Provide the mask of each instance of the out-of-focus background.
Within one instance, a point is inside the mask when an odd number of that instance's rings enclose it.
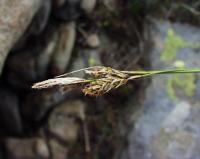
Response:
[[[195,0],[0,0],[0,159],[200,159],[200,74],[172,75],[157,76],[150,78],[135,80],[120,88],[98,98],[85,96],[77,90],[62,94],[58,89],[32,90],[31,85],[36,82],[51,78],[64,73],[87,67],[99,65],[110,66],[117,69],[126,70],[145,70],[175,68],[200,68],[200,0]],[[80,72],[74,76],[84,77],[84,73]]]

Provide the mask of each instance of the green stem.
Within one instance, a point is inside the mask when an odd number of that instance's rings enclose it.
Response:
[[[188,73],[200,73],[200,69],[173,69],[175,70],[171,69],[173,70],[165,70],[151,71],[147,71],[147,73],[152,74],[173,74]]]
[[[123,71],[123,72],[128,74],[131,75],[137,75],[148,76],[158,74],[173,74],[188,73],[200,73],[200,69],[172,69],[168,70],[164,70],[148,71]]]

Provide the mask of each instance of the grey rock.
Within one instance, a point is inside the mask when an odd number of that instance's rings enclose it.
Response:
[[[58,41],[58,32],[54,31],[56,32],[50,33],[53,35],[49,36],[49,37],[47,45],[43,48],[41,50],[38,56],[37,57],[37,62],[36,60],[37,64],[36,64],[37,66],[37,72],[40,79],[44,79],[46,76],[48,72],[48,68],[50,64],[52,56],[56,48]]]
[[[189,159],[198,158],[199,154],[199,149],[200,143],[198,142],[199,138],[197,136],[186,131],[176,131],[172,133],[160,132],[158,136],[155,137],[152,141],[150,150],[152,151],[152,158],[155,159],[182,159],[184,158]]]
[[[82,101],[76,100],[72,101],[64,102],[62,104],[58,105],[51,115],[49,121],[49,130],[53,136],[57,137],[58,139],[62,140],[67,143],[73,143],[77,138],[78,129],[79,127],[77,122],[76,124],[76,119],[78,118],[82,120],[86,119],[85,118],[85,105]]]
[[[28,31],[29,33],[29,35],[36,35],[34,36],[40,35],[42,31],[44,31],[45,28],[49,19],[51,10],[51,0],[44,0],[46,1],[42,1],[41,5],[38,11],[34,17],[31,24],[30,23],[30,27]]]
[[[68,154],[68,147],[62,145],[56,141],[54,140],[50,140],[49,142],[50,148],[51,146],[52,159],[66,159]]]
[[[82,0],[81,3],[81,8],[88,14],[92,12],[95,7],[96,3],[96,0]]]
[[[182,102],[178,103],[166,118],[163,122],[163,127],[166,133],[167,132],[172,132],[176,130],[180,125],[182,125],[185,120],[189,117],[190,113],[191,106],[188,102],[184,101],[180,101]]]
[[[92,48],[95,48],[100,46],[100,40],[97,34],[92,34],[88,36],[86,40],[86,42],[88,45],[89,46]]]
[[[85,120],[85,105],[82,101],[78,100],[70,100],[72,101],[67,101],[60,104],[55,108],[49,119],[48,123],[49,137],[49,141],[52,152],[52,155],[54,159],[65,159],[67,155],[68,151],[68,146],[76,141],[78,133],[79,126],[81,126],[75,120],[79,119],[83,121]]]
[[[7,154],[8,159],[31,159],[36,158],[47,159],[49,157],[49,153],[44,155],[48,155],[48,156],[44,156],[39,154],[38,152],[40,151],[49,151],[47,150],[43,150],[45,149],[41,146],[45,146],[43,145],[37,145],[40,144],[45,144],[45,142],[42,138],[36,137],[29,139],[28,138],[22,139],[10,138],[6,139],[5,144],[5,146]],[[39,148],[40,150],[37,149]],[[49,152],[44,152],[47,153]],[[45,148],[46,149],[47,147]]]
[[[76,33],[76,26],[75,22],[69,22],[71,23],[67,23],[61,24],[58,30],[59,34],[59,37],[56,48],[55,47],[55,52],[53,56],[52,67],[52,74],[55,75],[59,75],[65,73],[67,67],[69,63],[73,49],[75,41]]]
[[[0,30],[0,74],[1,74],[3,66],[9,52],[13,46],[22,35],[31,21],[41,4],[41,0],[27,1],[29,0],[19,0],[21,1],[15,0],[1,0],[0,3],[0,23],[1,21]]]
[[[51,9],[51,0],[42,1],[42,2],[40,7],[34,16],[31,22],[24,33],[15,44],[12,48],[12,52],[20,51],[31,46],[35,45],[39,45],[40,44],[35,44],[38,39],[41,39],[41,35],[44,36],[45,29],[46,31],[48,27],[47,26],[49,20]],[[39,40],[41,41],[37,43],[41,43],[45,40]]]
[[[132,159],[136,157],[142,159],[198,159],[200,155],[200,128],[199,124],[200,120],[199,116],[200,114],[199,91],[199,81],[200,75],[196,74],[196,88],[192,96],[188,96],[183,93],[183,88],[178,87],[174,87],[177,99],[171,98],[167,92],[167,81],[174,76],[156,76],[152,78],[152,82],[148,87],[146,91],[146,97],[144,103],[143,108],[133,113],[129,119],[132,124],[128,137],[128,148],[123,151],[121,159]],[[157,22],[152,31],[152,35],[155,45],[152,51],[151,60],[153,69],[163,69],[168,67],[172,67],[176,60],[184,61],[186,67],[199,68],[200,64],[198,60],[200,57],[199,50],[194,49],[191,47],[178,49],[174,60],[165,62],[161,60],[161,53],[163,49],[167,31],[169,31],[169,27],[174,29],[175,33],[186,41],[193,43],[199,43],[200,39],[200,29],[192,26],[176,23],[169,24],[169,22]],[[133,101],[130,100],[129,104],[133,106]],[[137,115],[137,119],[133,117]],[[188,83],[192,81],[187,80]]]
[[[49,149],[47,144],[43,138],[37,138],[35,141],[34,149],[36,154],[36,156],[37,156],[43,159],[48,159],[50,156]]]
[[[51,89],[53,90],[47,90],[32,92],[27,95],[22,103],[21,110],[25,121],[28,122],[27,125],[28,127],[33,128],[30,124],[29,122],[33,123],[36,127],[41,125],[36,125],[41,123],[40,122],[48,116],[48,111],[53,107],[64,100],[65,98],[65,96],[61,94],[61,92],[60,91],[56,89]]]

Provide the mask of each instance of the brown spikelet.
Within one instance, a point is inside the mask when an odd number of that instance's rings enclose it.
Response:
[[[111,77],[110,78],[106,78],[98,79],[94,81],[87,84],[82,90],[82,92],[86,95],[95,96],[99,96],[104,94],[108,92],[113,89],[115,89],[121,86],[122,85],[123,85],[128,81],[125,79],[119,78],[115,78]]]
[[[90,74],[89,75],[94,77],[95,78],[101,78],[113,76],[114,77],[123,78],[127,78],[129,75],[118,70],[114,69],[110,67],[93,67],[95,68],[91,68],[87,70],[85,70],[86,74]]]

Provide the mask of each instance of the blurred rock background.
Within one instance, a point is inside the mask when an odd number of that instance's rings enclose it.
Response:
[[[199,75],[158,76],[151,79],[142,79],[134,81],[123,87],[99,98],[93,98],[85,96],[77,91],[70,92],[63,95],[58,89],[41,90],[37,91],[31,89],[31,84],[68,72],[86,67],[98,65],[110,66],[119,69],[127,70],[146,69],[157,69],[189,67],[193,68],[200,67],[199,59],[200,47],[200,4],[198,0],[169,1],[147,0],[31,0],[0,0],[0,123],[0,159],[64,159],[68,158],[75,159],[132,159],[136,158],[143,159],[200,159],[200,128],[199,111],[200,107],[199,98]],[[79,73],[75,76],[84,77],[83,73]]]

